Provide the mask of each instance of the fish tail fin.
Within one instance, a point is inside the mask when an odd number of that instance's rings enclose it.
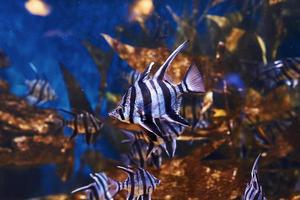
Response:
[[[187,71],[182,82],[178,85],[180,91],[181,91],[184,93],[194,92],[195,93],[200,93],[205,92],[203,80],[202,76],[200,72],[195,64],[192,64]]]

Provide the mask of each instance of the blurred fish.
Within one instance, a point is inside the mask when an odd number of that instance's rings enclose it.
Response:
[[[31,68],[35,73],[36,74],[36,78],[33,80],[26,80],[25,83],[27,85],[28,89],[28,91],[25,97],[28,102],[33,105],[41,105],[49,101],[53,101],[53,100],[57,99],[57,97],[55,91],[50,85],[50,84],[45,76],[41,77],[38,73],[36,67],[31,63],[29,63],[29,64]]]
[[[51,10],[51,7],[43,0],[27,0],[29,1],[25,2],[25,7],[31,14],[40,16],[44,16],[44,17],[50,14]]]
[[[251,173],[251,181],[248,183],[243,196],[243,200],[266,200],[263,193],[262,187],[263,186],[259,185],[258,178],[258,173],[257,175],[258,167],[258,162],[261,155],[258,155],[258,156],[255,161],[253,165],[253,167]]]
[[[258,71],[257,75],[260,80],[262,81],[263,85],[263,86],[267,88],[267,90],[271,90],[275,88],[280,86],[285,85],[289,86],[291,88],[295,88],[298,84],[300,76],[300,57],[296,57],[292,58],[286,58],[269,63],[265,65],[259,65],[258,67]]]
[[[127,190],[127,200],[144,199],[151,200],[151,196],[153,192],[160,183],[160,180],[155,177],[146,170],[141,168],[137,168],[136,170],[130,169],[132,168],[127,168],[120,166],[117,167],[122,170],[128,174],[128,178],[123,182],[117,182],[118,184],[117,191],[126,190]]]
[[[288,131],[287,132],[288,129],[293,123],[297,117],[297,113],[292,110],[282,113],[281,114],[280,118],[274,119],[270,121],[264,122],[254,121],[249,117],[246,119],[249,121],[249,125],[250,129],[254,136],[254,138],[258,144],[264,147],[270,147],[270,146],[275,144],[275,139],[278,138],[279,134],[281,134],[285,135]]]
[[[128,137],[127,141],[133,143],[139,140],[141,140],[145,141],[148,145],[146,156],[148,157],[151,153],[154,150],[158,148],[158,147],[163,149],[170,158],[174,157],[176,149],[176,142],[177,138],[181,135],[184,129],[184,126],[175,123],[171,123],[166,120],[156,120],[157,125],[161,128],[162,132],[161,131],[162,136],[159,137],[151,132],[147,131],[137,132],[132,133],[134,132],[123,131],[123,133]]]
[[[146,157],[149,157],[149,155],[158,149],[161,149],[165,151],[168,156],[168,157],[173,158],[175,154],[177,144],[176,140],[182,141],[186,141],[205,140],[208,138],[202,137],[197,137],[185,135],[184,137],[182,134],[183,132],[185,127],[179,124],[173,123],[171,123],[166,120],[162,120],[160,121],[156,121],[162,131],[162,137],[158,137],[154,134],[150,132],[145,131],[133,132],[128,131],[124,131],[122,132],[126,135],[127,139],[122,142],[124,142],[133,144],[134,143],[140,140],[144,141],[148,145],[147,148]]]
[[[172,61],[176,56],[187,44],[187,42],[185,42],[177,48],[169,57],[154,75],[153,77],[150,77],[150,72],[154,63],[152,62],[147,68],[127,91],[123,97],[121,102],[114,110],[109,113],[109,116],[117,119],[123,122],[135,124],[138,124],[145,129],[161,137],[162,137],[162,130],[158,127],[157,120],[164,119],[170,122],[179,124],[183,126],[189,126],[189,123],[179,115],[180,103],[180,96],[185,93],[196,92],[204,92],[204,88],[201,74],[195,65],[191,65],[186,74],[183,81],[179,85],[175,85],[170,82],[170,80],[166,80],[165,74]]]
[[[125,141],[121,142],[123,143],[128,142],[130,143],[130,152],[125,155],[125,160],[124,160],[127,165],[131,165],[144,168],[148,165],[152,165],[158,169],[160,168],[162,161],[162,153],[161,148],[156,148],[152,150],[149,156],[147,154],[149,150],[150,146],[145,140],[135,138],[134,140],[129,139]],[[129,132],[126,135],[132,134]]]
[[[103,126],[103,122],[93,114],[86,111],[73,112],[62,109],[60,110],[62,111],[71,115],[72,115],[73,119],[69,120],[66,120],[62,119],[62,126],[66,126],[72,128],[73,132],[70,138],[71,140],[79,134],[85,134],[87,144],[89,144],[93,141],[95,141],[95,139],[100,132],[100,130]]]
[[[90,174],[91,178],[95,181],[94,182],[86,186],[81,187],[74,190],[70,193],[82,192],[80,191],[85,191],[87,199],[90,200],[113,200],[112,195],[109,190],[109,179],[106,175],[105,173],[101,172],[102,173],[98,173]]]

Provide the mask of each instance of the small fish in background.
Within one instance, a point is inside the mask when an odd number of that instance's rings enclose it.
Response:
[[[90,113],[86,111],[81,111],[73,112],[62,109],[59,110],[61,111],[71,115],[73,118],[70,120],[61,119],[62,125],[61,123],[61,127],[65,126],[70,128],[74,130],[70,138],[70,140],[74,139],[78,134],[83,134],[85,135],[87,144],[90,144],[95,141],[97,136],[98,136],[103,125],[103,122],[92,113]]]
[[[276,119],[266,122],[253,121],[248,116],[247,120],[249,121],[249,127],[254,136],[254,138],[257,144],[264,147],[270,147],[275,144],[275,138],[279,135],[283,135],[287,133],[288,128],[292,125],[295,120],[297,116],[296,112],[293,110],[289,110],[291,111],[284,112],[279,119]]]
[[[124,157],[124,162],[127,166],[130,165],[144,168],[147,166],[153,165],[155,168],[159,169],[162,163],[162,152],[161,148],[158,147],[151,151],[150,155],[148,157],[147,153],[150,147],[148,143],[143,140],[139,139],[135,139],[135,141],[130,141],[130,149],[129,153],[125,154]]]
[[[150,173],[146,170],[141,168],[137,168],[136,170],[131,169],[133,168],[128,168],[120,166],[117,167],[122,170],[128,174],[128,178],[123,182],[117,182],[118,186],[116,191],[126,190],[127,192],[127,200],[144,199],[151,200],[151,196],[153,192],[160,183],[160,180],[155,177]]]
[[[86,186],[81,187],[76,189],[71,192],[72,194],[75,193],[83,191],[86,193],[86,198],[89,200],[113,200],[112,195],[109,190],[110,181],[108,177],[107,177],[105,173],[101,172],[102,173],[98,173],[90,174],[91,178],[95,181],[94,182]]]
[[[176,141],[180,136],[183,132],[185,127],[179,124],[169,122],[166,120],[162,120],[155,119],[155,123],[160,127],[162,131],[160,136],[159,137],[151,132],[147,131],[135,132],[123,131],[123,132],[126,136],[128,139],[123,142],[128,142],[133,143],[137,141],[142,140],[148,144],[148,150],[146,154],[146,157],[148,157],[152,151],[158,148],[159,148],[163,149],[168,156],[168,157],[173,158],[175,154],[177,143]]]
[[[31,68],[35,73],[36,74],[36,78],[33,80],[26,80],[25,83],[27,85],[28,89],[28,91],[25,97],[28,102],[29,103],[33,105],[41,105],[47,102],[56,100],[57,98],[57,96],[54,89],[51,87],[46,77],[45,76],[41,77],[38,73],[36,67],[31,63],[29,63],[29,64]]]
[[[195,65],[191,65],[181,83],[177,85],[173,84],[165,75],[168,68],[176,56],[188,43],[184,42],[171,54],[165,62],[151,78],[150,76],[150,72],[154,63],[152,62],[127,91],[118,106],[108,114],[111,117],[126,123],[138,124],[146,130],[163,138],[162,131],[156,122],[162,119],[170,122],[184,126],[189,126],[189,123],[179,115],[180,106],[181,102],[180,98],[182,94],[191,92],[200,93],[204,92],[204,87],[201,74]]]
[[[258,179],[258,162],[261,155],[262,154],[259,154],[254,163],[252,168],[251,175],[251,179],[249,183],[248,183],[243,196],[243,200],[266,200],[263,193],[262,186],[259,184]]]
[[[280,86],[285,85],[286,85],[291,88],[295,88],[298,84],[300,76],[300,57],[295,57],[293,58],[286,58],[272,62],[262,66],[260,65],[258,68],[258,74],[257,72],[258,78],[262,81],[263,85],[263,86],[267,88],[267,90],[271,90]]]
[[[43,0],[29,0],[25,2],[25,7],[27,11],[33,15],[36,15],[44,17],[49,15],[51,12],[51,7]]]

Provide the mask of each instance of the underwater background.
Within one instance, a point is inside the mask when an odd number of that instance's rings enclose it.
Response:
[[[1,89],[1,114],[0,126],[6,127],[4,111],[20,113],[17,106],[15,112],[5,108],[14,104],[8,102],[23,101],[28,91],[24,80],[33,80],[36,76],[29,63],[35,66],[38,74],[46,77],[58,98],[40,105],[35,105],[28,110],[37,115],[41,112],[37,120],[46,118],[47,112],[67,117],[66,113],[59,113],[58,109],[72,110],[70,98],[77,99],[80,95],[69,95],[82,91],[76,87],[71,92],[66,84],[61,63],[77,82],[66,83],[72,85],[80,84],[90,105],[83,105],[82,100],[77,104],[79,108],[91,107],[100,118],[107,119],[110,111],[125,92],[129,85],[124,75],[128,74],[134,69],[142,71],[139,65],[132,67],[131,63],[144,62],[140,54],[129,58],[121,55],[129,52],[118,51],[118,45],[127,44],[136,47],[155,49],[159,47],[165,47],[171,52],[185,40],[189,40],[191,44],[184,53],[190,56],[205,56],[215,59],[218,41],[224,41],[228,48],[224,57],[225,66],[217,77],[223,77],[238,95],[231,97],[229,109],[246,111],[240,104],[240,99],[248,99],[247,109],[259,98],[270,98],[276,104],[268,110],[268,103],[256,105],[267,113],[267,122],[275,117],[268,111],[277,109],[283,116],[287,108],[297,111],[299,89],[295,80],[293,89],[283,86],[276,96],[273,90],[277,89],[277,85],[257,81],[253,85],[250,72],[256,70],[257,63],[268,63],[288,57],[296,57],[300,55],[300,2],[296,0],[188,0],[185,1],[163,0],[144,1],[139,7],[135,8],[139,1],[97,0],[26,0],[2,0],[0,8],[0,43],[1,55],[9,59],[8,65],[0,69],[0,78],[9,84],[9,89]],[[27,152],[38,152],[43,146],[26,147],[20,155],[12,151],[17,149],[12,142],[18,137],[36,135],[35,130],[26,129],[26,133],[22,135],[22,128],[9,128],[1,128],[0,179],[0,199],[19,199],[38,198],[55,194],[62,194],[61,199],[73,199],[69,193],[79,186],[89,183],[89,173],[100,171],[112,171],[113,167],[122,162],[124,151],[128,151],[128,146],[124,147],[120,142],[123,136],[117,128],[104,127],[102,135],[91,145],[86,144],[84,137],[80,135],[71,141],[63,138],[63,148],[67,149],[67,155],[60,155],[57,162],[54,153],[35,155]],[[242,178],[231,187],[224,187],[225,183],[218,185],[218,181],[211,183],[218,192],[227,194],[236,185],[243,187],[234,194],[230,193],[227,199],[240,199],[242,193],[250,176],[251,166],[258,153],[267,153],[273,148],[279,148],[275,138],[280,134],[276,132],[270,136],[273,144],[266,144],[259,139],[256,145],[255,139],[249,139],[240,146],[243,136],[238,135],[235,139],[219,144],[212,144],[213,149],[222,146],[218,151],[211,150],[203,156],[196,155],[199,160],[208,160],[210,168],[198,168],[203,170],[219,170],[217,179],[229,179],[227,172],[242,166]],[[262,179],[264,192],[269,199],[300,199],[299,169],[300,165],[298,144],[291,144],[283,138],[282,148],[269,159],[263,168]],[[198,177],[196,183],[188,178],[202,174],[192,170],[194,173],[182,173],[188,179],[181,180],[188,189],[179,187],[178,192],[183,195],[179,198],[172,197],[173,190],[177,190],[175,185],[164,186],[161,192],[152,199],[172,199],[213,199],[224,199],[219,196],[211,196],[203,193],[203,198],[197,188],[205,186]],[[210,143],[206,141],[194,141],[195,134],[188,134],[190,140],[178,144],[177,162],[181,163],[196,151]],[[224,107],[223,97],[219,98],[223,100],[214,100],[216,111],[226,110],[225,119],[233,117]],[[290,131],[294,133],[290,138],[295,141],[299,139],[299,129],[293,127]],[[258,92],[251,105],[249,94],[250,86]],[[223,83],[206,83],[207,88],[223,88]],[[47,133],[37,131],[39,136],[56,135],[56,130],[52,129]],[[109,38],[100,34],[106,34],[121,43],[112,46]],[[72,130],[64,129],[62,135],[69,137]],[[220,142],[226,136],[218,134],[216,142]],[[172,166],[163,166],[161,170],[168,171]],[[161,181],[177,181],[165,174],[168,178]],[[289,94],[283,101],[278,95]],[[197,105],[203,103],[203,96],[200,96]],[[209,71],[203,65],[199,71]],[[100,62],[95,62],[96,51]],[[236,64],[237,60],[250,61]],[[232,32],[233,27],[240,30],[235,33]],[[42,159],[46,159],[40,162],[31,159]],[[272,93],[274,98],[265,96]],[[259,90],[266,85],[267,90]],[[177,22],[174,14],[180,17]],[[5,98],[10,95],[17,98]],[[56,144],[47,148],[56,148]],[[238,37],[244,37],[242,42]],[[211,79],[208,74],[205,79]],[[284,148],[289,148],[287,154]],[[269,177],[275,174],[279,177]],[[93,47],[98,49],[88,50]],[[232,147],[237,140],[237,145]],[[28,155],[28,159],[22,160]]]

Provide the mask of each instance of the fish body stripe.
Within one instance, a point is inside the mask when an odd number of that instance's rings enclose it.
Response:
[[[152,118],[152,102],[151,93],[149,89],[146,84],[146,83],[142,82],[144,81],[140,81],[139,80],[138,85],[141,91],[142,97],[145,116],[146,120],[151,120]]]
[[[98,176],[98,184],[100,184],[99,187],[100,189],[101,187],[104,194],[105,198],[106,199],[108,200],[111,199],[111,197],[109,193],[108,192],[107,177],[102,174],[101,175],[98,173],[94,174],[96,175],[97,178]]]
[[[135,121],[134,116],[136,101],[136,96],[137,92],[135,87],[132,87],[130,95],[130,106],[129,115],[129,119],[130,123],[134,123],[136,120]],[[125,110],[124,108],[123,110]]]
[[[44,103],[48,101],[54,100],[56,98],[55,93],[55,92],[51,87],[48,81],[47,80],[39,79],[40,78],[29,81],[26,81],[27,86],[28,84],[29,90],[26,96],[30,101],[34,101],[33,104],[39,104]],[[33,100],[30,100],[31,99]]]
[[[128,177],[124,182],[124,184],[127,184],[127,187],[123,189],[128,190],[127,199],[143,199],[144,197],[148,199],[151,199],[150,195],[156,187],[157,184],[159,184],[159,181],[156,181],[156,178],[143,168],[138,168],[134,173],[130,173],[129,172]]]
[[[135,189],[134,191],[135,187],[135,179],[134,174],[130,174],[128,181],[129,182],[130,180],[130,185],[128,185],[128,189],[130,189],[130,190],[129,194],[128,199],[133,199],[135,194]]]

